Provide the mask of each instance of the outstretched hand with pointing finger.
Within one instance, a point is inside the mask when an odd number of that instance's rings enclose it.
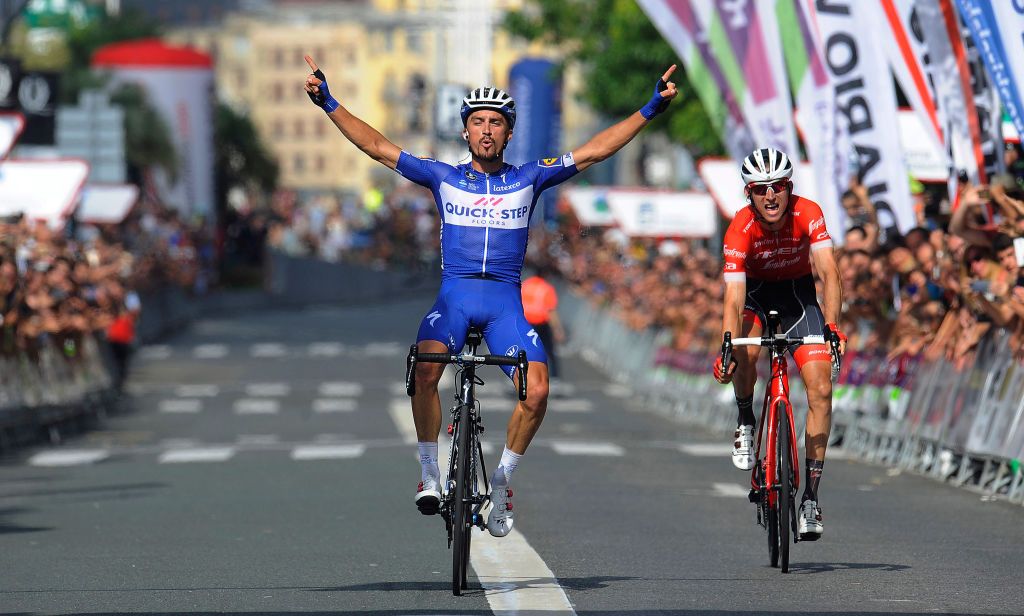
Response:
[[[313,72],[307,76],[304,86],[305,90],[313,103],[322,108],[329,113],[335,110],[339,106],[338,102],[330,93],[326,77],[311,57],[308,54],[303,57]]]

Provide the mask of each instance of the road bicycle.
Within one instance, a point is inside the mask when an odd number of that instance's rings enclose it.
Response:
[[[767,530],[770,562],[771,567],[781,567],[783,573],[789,573],[790,536],[794,544],[801,540],[797,531],[796,493],[799,488],[799,459],[792,406],[789,399],[788,365],[785,354],[791,347],[802,344],[830,344],[833,382],[840,371],[839,339],[830,332],[826,335],[792,337],[780,332],[780,319],[777,311],[768,311],[767,324],[762,336],[732,339],[731,332],[724,333],[722,348],[722,366],[730,366],[734,346],[755,346],[768,347],[770,352],[770,377],[767,385],[759,424],[754,468],[751,477],[750,501],[757,505],[757,523]],[[762,443],[765,447],[762,458]]]
[[[416,344],[412,346],[407,357],[406,389],[409,396],[415,395],[415,378],[416,364],[421,362],[457,365],[458,372],[456,393],[447,430],[452,439],[447,480],[443,485],[440,512],[445,523],[453,559],[452,578],[452,591],[457,597],[466,589],[472,531],[474,527],[484,530],[486,522],[481,510],[490,499],[490,488],[486,473],[479,436],[484,430],[474,387],[485,384],[476,373],[478,365],[514,366],[518,379],[518,396],[521,401],[526,399],[528,362],[525,351],[519,351],[518,356],[492,355],[478,355],[477,350],[482,341],[482,333],[476,328],[471,328],[467,336],[466,350],[460,354],[438,353],[420,353]]]

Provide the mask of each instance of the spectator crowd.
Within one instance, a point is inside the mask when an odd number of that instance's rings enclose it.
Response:
[[[118,386],[123,379],[141,308],[139,294],[171,285],[202,292],[208,283],[213,259],[211,238],[201,224],[191,225],[182,220],[176,211],[155,205],[142,204],[120,225],[77,224],[73,221],[59,231],[39,222],[19,216],[0,220],[0,358],[26,360],[27,365],[37,365],[56,354],[72,364],[82,357],[83,344],[96,333],[109,342],[114,356],[115,382]]]

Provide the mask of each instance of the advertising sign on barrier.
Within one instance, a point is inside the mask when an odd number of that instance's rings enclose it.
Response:
[[[86,186],[83,192],[82,202],[78,210],[78,219],[84,222],[103,224],[119,224],[124,220],[138,199],[139,191],[136,186],[127,184],[121,185],[110,185],[96,184]]]
[[[24,117],[19,113],[6,113],[0,112],[0,159],[5,158],[9,151],[17,141],[24,127]]]
[[[89,166],[85,161],[74,159],[59,160],[21,160],[0,162],[0,216],[22,214],[30,219],[44,221],[53,228],[61,227],[74,208],[89,172]]]
[[[710,237],[716,232],[717,220],[713,199],[706,193],[629,190],[614,190],[607,193],[608,203],[615,220],[623,231],[631,237]]]
[[[608,204],[607,195],[610,190],[610,187],[588,186],[573,186],[564,189],[563,193],[567,199],[581,225],[586,226],[611,226],[615,224],[615,219]]]

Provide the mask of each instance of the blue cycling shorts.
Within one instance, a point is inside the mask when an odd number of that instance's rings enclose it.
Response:
[[[520,285],[483,278],[458,278],[443,281],[436,301],[421,323],[416,341],[434,340],[446,344],[452,353],[460,352],[465,343],[469,326],[480,327],[490,353],[511,356],[517,356],[520,350],[526,350],[528,361],[547,363],[546,353],[538,334],[524,316]],[[506,366],[501,367],[511,379],[514,375],[515,367]]]

